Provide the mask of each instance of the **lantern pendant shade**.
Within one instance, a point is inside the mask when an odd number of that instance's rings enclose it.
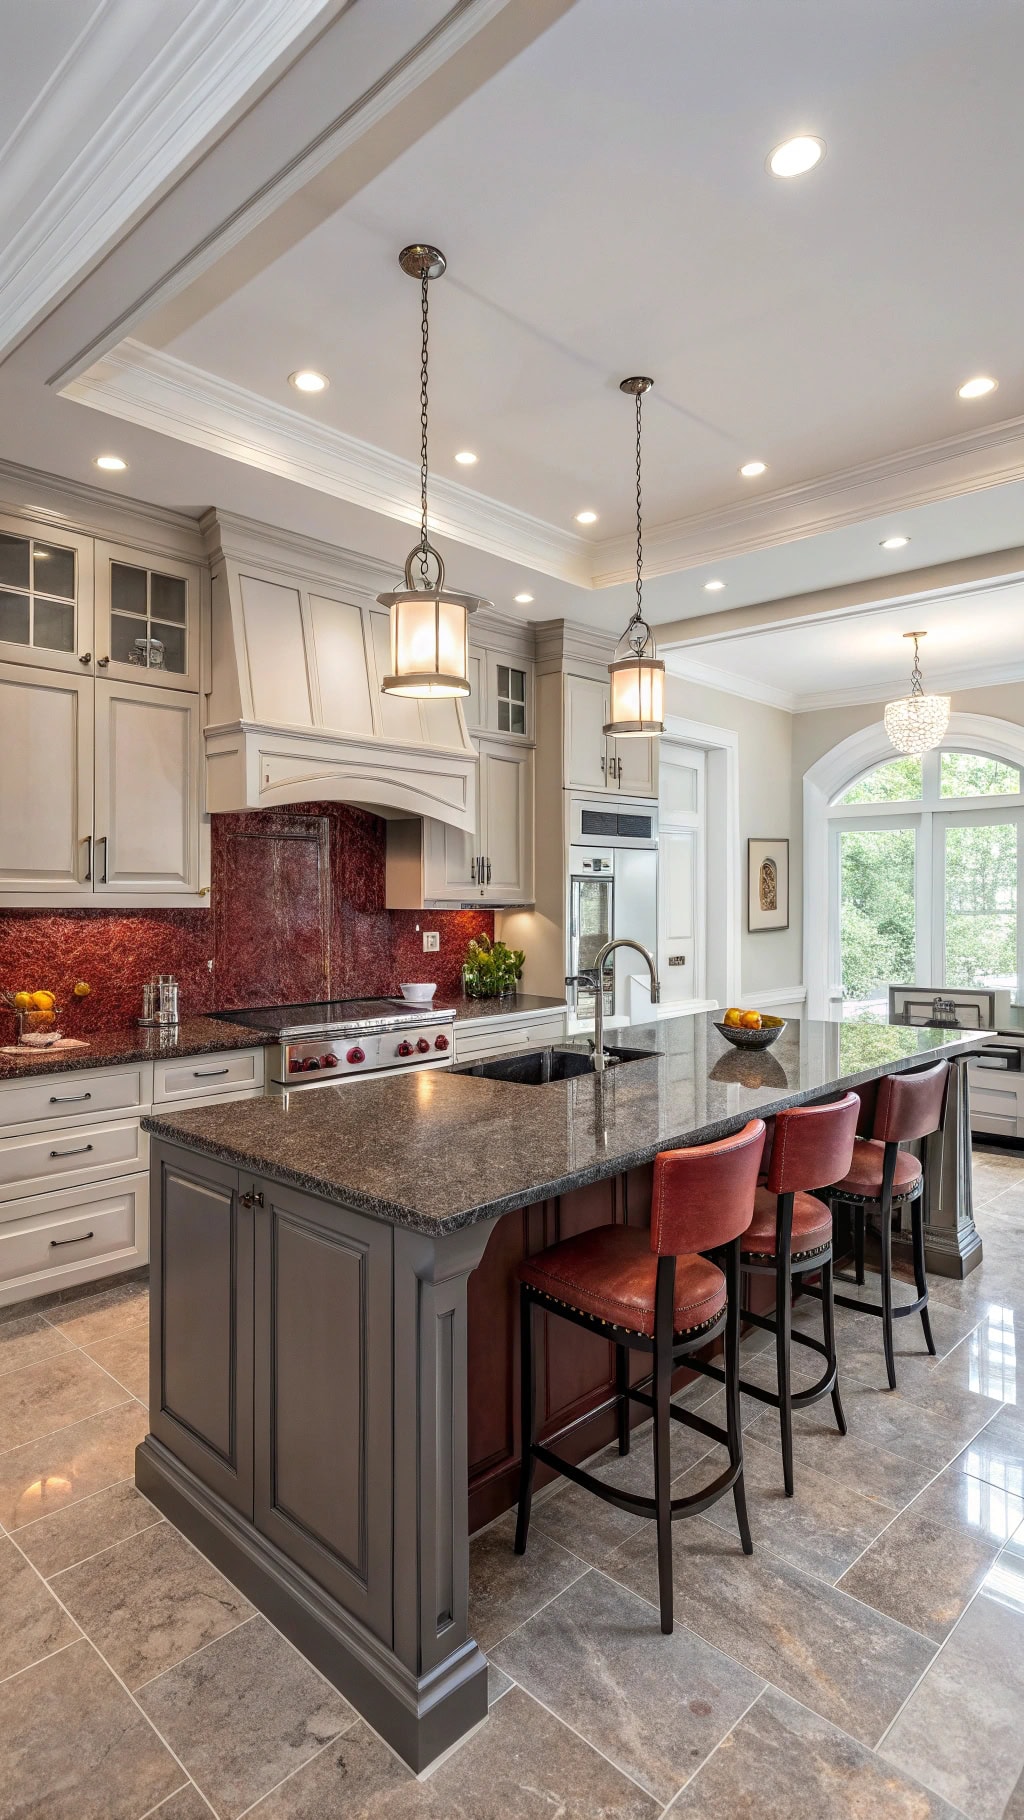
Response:
[[[609,720],[604,729],[605,734],[617,737],[650,737],[664,732],[664,690],[665,668],[663,661],[646,652],[614,660],[609,666],[610,693]]]
[[[474,597],[443,588],[443,584],[429,590],[410,588],[378,596],[379,603],[390,608],[390,674],[382,680],[382,689],[389,694],[420,698],[466,696],[470,695],[468,617],[481,603]]]
[[[950,717],[951,701],[950,696],[924,693],[919,660],[919,640],[928,634],[924,632],[913,632],[903,635],[914,642],[914,662],[911,674],[911,693],[906,697],[889,703],[884,709],[884,722],[887,735],[896,750],[907,755],[919,755],[939,745],[946,731]]]

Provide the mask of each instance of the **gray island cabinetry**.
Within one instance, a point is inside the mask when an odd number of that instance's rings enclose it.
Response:
[[[946,1033],[883,1027],[794,1024],[766,1056],[729,1051],[708,1018],[690,1016],[616,1034],[644,1056],[607,1072],[538,1085],[438,1072],[152,1117],[151,1430],[137,1452],[138,1486],[272,1619],[418,1771],[486,1716],[486,1665],[467,1624],[469,1529],[512,1502],[518,1449],[514,1308],[517,1259],[568,1232],[609,1220],[646,1223],[650,1162],[659,1149],[720,1136],[748,1120],[859,1085],[868,1097],[878,1076],[969,1046]],[[613,1381],[609,1347],[592,1336],[590,1353],[550,1351],[546,1371],[549,1427],[576,1413],[597,1412],[580,1433],[581,1456],[606,1439],[600,1411]],[[940,1241],[964,1259],[978,1249],[967,1195]],[[957,1129],[943,1136],[942,1174],[965,1184],[956,1151],[967,1106],[952,1095]]]

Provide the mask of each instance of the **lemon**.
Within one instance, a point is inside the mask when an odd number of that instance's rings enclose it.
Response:
[[[76,982],[73,988],[73,995],[78,998],[83,998],[89,995],[91,989],[88,983],[80,980]]]
[[[25,991],[18,991],[14,997],[14,1006],[17,1011],[26,1011],[32,1008],[33,1000],[33,995]]]
[[[48,991],[36,991],[31,996],[32,1005],[38,1011],[51,1011],[55,1005],[55,995]]]

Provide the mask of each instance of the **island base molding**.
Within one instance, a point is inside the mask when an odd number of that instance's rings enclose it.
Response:
[[[136,1482],[140,1491],[306,1656],[417,1774],[487,1718],[487,1662],[476,1642],[468,1638],[432,1669],[417,1677],[277,1549],[149,1435],[136,1450]]]

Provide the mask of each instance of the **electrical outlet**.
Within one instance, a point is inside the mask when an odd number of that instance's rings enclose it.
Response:
[[[440,942],[439,932],[435,931],[425,930],[423,933],[423,951],[426,953],[435,953],[439,952]]]

